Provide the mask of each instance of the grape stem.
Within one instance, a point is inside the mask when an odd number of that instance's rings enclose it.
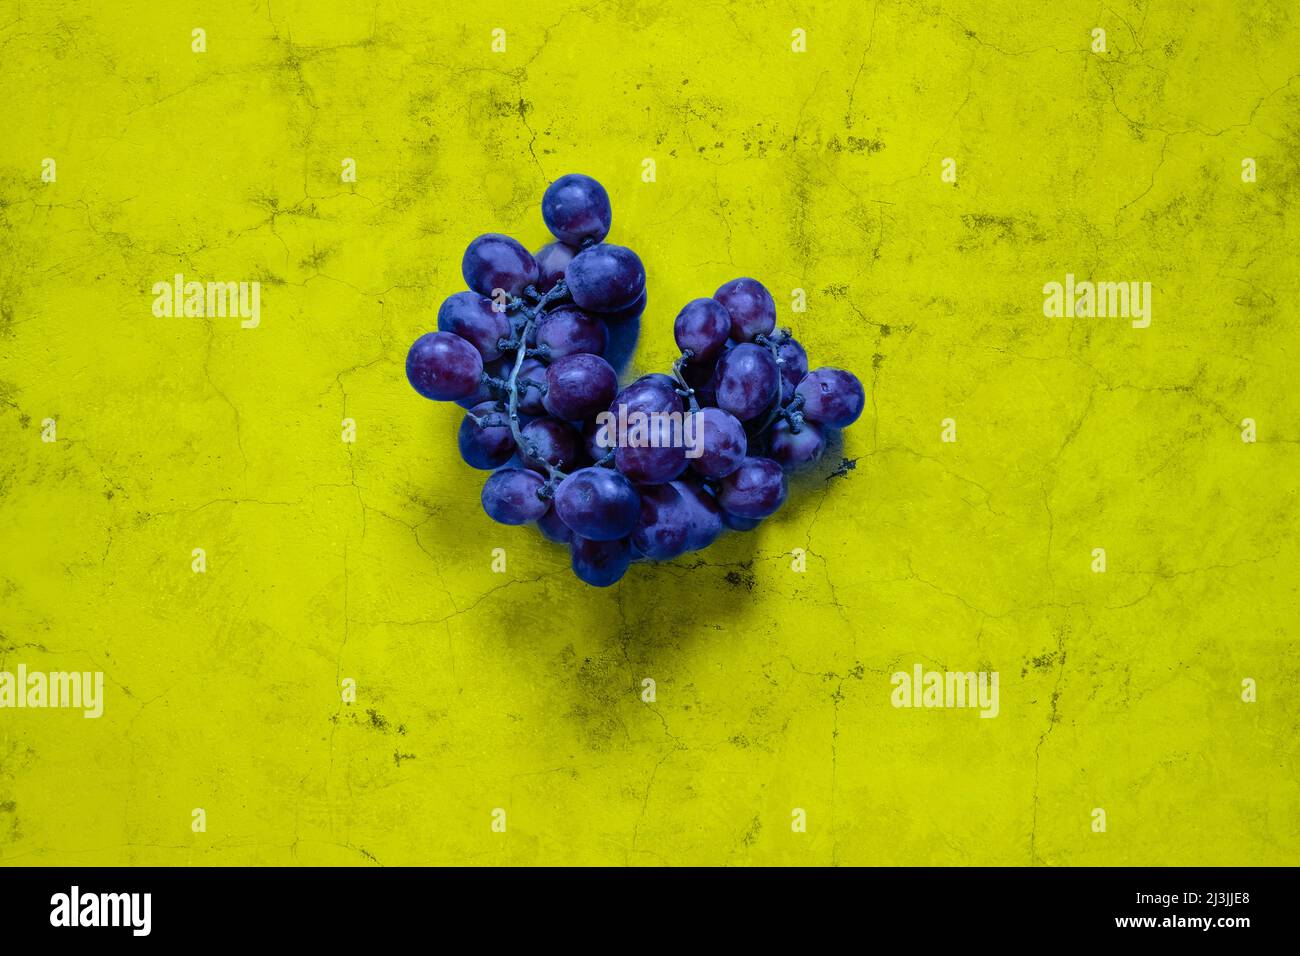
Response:
[[[789,404],[780,410],[779,417],[788,422],[792,433],[796,434],[801,431],[804,423],[804,417],[801,411],[805,400],[802,395],[796,394]]]
[[[754,433],[755,437],[762,434],[780,417],[784,417],[784,378],[780,371],[784,362],[779,353],[780,346],[792,336],[789,329],[781,328],[772,336],[759,335],[755,337],[755,343],[768,349],[772,355],[777,367],[777,381],[778,389],[776,398],[765,421]],[[788,419],[791,423],[792,431],[798,432],[799,428],[793,420]]]
[[[569,291],[563,279],[539,297],[533,285],[524,290],[525,295],[538,301],[529,306],[522,298],[515,300],[518,310],[523,316],[523,324],[511,342],[502,344],[515,352],[514,363],[504,385],[507,401],[508,422],[517,448],[521,454],[545,464],[550,479],[538,494],[548,498],[555,486],[568,475],[540,457],[536,444],[523,436],[519,421],[518,403],[520,386],[536,386],[544,390],[544,385],[529,379],[520,379],[520,372],[526,356],[547,357],[540,350],[528,348],[527,342],[538,319],[544,315],[550,305],[567,297]]]
[[[685,365],[695,353],[689,349],[683,349],[681,356],[675,360],[672,369],[672,376],[679,386],[678,393],[687,398],[689,409],[692,413],[699,411],[699,406],[695,394],[695,390],[684,380],[683,369]]]

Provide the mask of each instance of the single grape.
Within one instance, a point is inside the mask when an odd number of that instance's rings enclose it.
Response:
[[[496,311],[492,300],[471,292],[460,292],[448,297],[441,305],[438,313],[437,326],[439,330],[459,335],[471,343],[479,351],[485,363],[496,360],[502,353],[498,343],[502,338],[509,339],[511,331],[509,319],[505,313]]]
[[[581,437],[575,428],[566,422],[550,417],[541,417],[527,423],[521,430],[524,441],[521,457],[527,467],[542,473],[548,473],[547,464],[562,469],[574,467],[578,460]],[[530,446],[536,449],[536,458],[527,452]]]
[[[741,463],[747,455],[747,438],[743,426],[735,417],[719,408],[706,407],[693,415],[694,422],[692,426],[696,448],[688,449],[687,460],[692,470],[703,477],[717,479],[732,473]],[[691,457],[698,448],[699,454]]]
[[[732,514],[730,512],[722,511],[722,520],[726,527],[732,530],[743,531],[750,531],[758,527],[764,519],[758,518],[753,519],[740,517]]]
[[[495,469],[509,460],[515,451],[515,444],[506,414],[496,402],[488,401],[474,407],[463,419],[458,434],[458,446],[464,461],[472,467],[485,470]],[[498,420],[504,424],[480,426],[475,420]]]
[[[794,338],[787,338],[778,346],[778,356],[780,360],[780,369],[782,380],[782,394],[787,400],[793,396],[798,385],[808,371],[808,363],[806,351]]]
[[[557,241],[544,246],[534,254],[539,273],[535,286],[538,292],[544,293],[549,291],[563,278],[568,264],[577,253],[577,249],[565,243]]]
[[[674,323],[674,337],[679,348],[684,351],[689,350],[693,353],[687,362],[700,363],[715,358],[724,348],[731,330],[732,321],[729,312],[720,302],[710,298],[698,298],[688,303],[678,315]]]
[[[542,535],[553,542],[562,543],[567,543],[573,538],[572,531],[562,522],[552,505],[536,523]]]
[[[417,392],[427,398],[442,401],[456,400],[473,394],[481,383],[483,372],[483,361],[479,352],[464,338],[449,332],[431,332],[423,335],[415,341],[408,352],[406,370],[408,379]]]
[[[813,423],[806,421],[802,423],[798,432],[793,431],[789,423],[783,419],[778,419],[769,430],[767,437],[770,457],[787,470],[793,470],[820,459],[825,450],[826,442],[820,427]]]
[[[633,412],[656,413],[682,413],[684,409],[683,399],[676,393],[676,384],[669,376],[647,376],[634,382],[620,391],[608,409],[617,416],[624,415],[630,416]]]
[[[517,407],[521,413],[532,416],[545,414],[544,398],[542,390],[535,384],[519,387]],[[518,380],[544,384],[548,368],[535,358],[525,358],[520,368]],[[507,370],[504,377],[508,377],[511,371]]]
[[[599,313],[608,322],[619,324],[638,318],[644,313],[648,300],[647,295],[649,290],[643,290],[638,298],[628,305],[620,309]]]
[[[543,479],[533,471],[517,468],[502,468],[489,476],[484,485],[481,498],[484,509],[493,520],[510,525],[517,525],[540,519],[547,512],[549,504],[538,495],[544,484]]]
[[[770,334],[775,329],[776,313],[774,300],[766,288],[756,280],[749,278],[738,278],[725,284],[715,292],[714,298],[725,307],[731,318],[731,337],[738,342],[751,342],[756,336]]]
[[[615,467],[636,484],[653,485],[668,482],[680,475],[686,468],[685,448],[681,446],[665,446],[657,447],[647,444],[629,444],[619,445],[615,451]]]
[[[498,290],[517,296],[538,279],[538,266],[531,253],[514,239],[501,234],[489,233],[475,238],[467,248],[462,261],[462,273],[468,287],[483,296],[494,299]]]
[[[764,518],[776,512],[784,502],[787,494],[786,478],[779,464],[769,458],[747,457],[736,471],[721,480],[718,502],[724,510],[743,518]]]
[[[583,312],[571,305],[561,306],[546,314],[537,326],[536,344],[549,350],[549,357],[554,360],[570,354],[585,353],[602,356],[608,344],[608,331],[602,319]]]
[[[561,520],[578,535],[598,541],[610,541],[625,537],[632,532],[640,512],[639,496],[632,484],[618,472],[608,468],[588,467],[571,473],[559,485],[555,493],[555,507]]]
[[[645,272],[639,257],[631,249],[601,242],[580,251],[566,268],[566,283],[574,301],[580,308],[601,312],[616,312],[633,304],[645,289]]]
[[[653,560],[671,560],[686,551],[691,528],[691,505],[676,488],[669,484],[660,484],[639,489],[641,497],[640,514],[632,535],[632,546],[643,555]]]
[[[688,478],[670,483],[678,491],[689,506],[690,516],[690,528],[687,540],[687,550],[692,551],[702,550],[712,544],[723,531],[724,513],[712,494],[697,480]]]
[[[862,413],[865,403],[865,394],[862,384],[855,375],[842,369],[823,367],[808,373],[799,385],[795,393],[804,398],[802,412],[805,419],[834,428],[844,428],[855,422]]]
[[[571,565],[576,576],[587,584],[596,587],[606,587],[615,583],[623,577],[629,567],[632,556],[630,544],[627,538],[610,541],[597,541],[574,535],[570,543]]]
[[[585,353],[579,353],[560,358],[547,367],[545,379],[547,387],[543,402],[546,411],[559,418],[571,421],[581,421],[606,409],[617,393],[617,376],[612,367],[601,357]]]
[[[683,415],[684,405],[674,387],[656,379],[642,379],[624,388],[608,409],[617,419],[617,429],[612,436],[618,445],[615,458],[615,466],[635,483],[656,484],[676,478],[686,467],[686,448]]]
[[[766,410],[777,397],[779,371],[774,358],[766,348],[750,343],[743,343],[724,353],[718,361],[713,380],[717,406],[733,415],[742,422],[755,418]]]
[[[593,178],[580,174],[567,174],[554,181],[547,189],[542,200],[542,216],[547,227],[557,238],[577,247],[587,240],[601,242],[609,232],[613,220],[609,197],[603,186]]]

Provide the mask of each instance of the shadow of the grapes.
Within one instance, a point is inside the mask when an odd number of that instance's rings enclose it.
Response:
[[[743,641],[745,632],[754,627],[781,626],[772,603],[763,601],[764,589],[771,586],[772,575],[781,573],[797,548],[807,549],[810,526],[829,496],[846,493],[843,479],[852,473],[852,464],[845,465],[843,437],[837,432],[828,435],[826,454],[818,463],[790,474],[788,499],[779,513],[750,531],[726,530],[710,547],[667,562],[635,561],[621,581],[596,593],[609,594],[618,603],[619,619],[610,620],[606,601],[577,601],[577,605],[597,609],[590,619],[591,633],[604,633],[620,642],[624,650],[634,643],[640,656],[668,660],[675,650],[687,654],[698,640]]]
[[[605,358],[618,374],[621,383],[625,371],[636,348],[641,326],[641,318],[607,322],[609,340],[605,353]]]
[[[660,699],[675,701],[668,713],[688,712],[696,701],[695,680],[701,668],[759,653],[789,627],[789,604],[770,600],[773,589],[788,593],[784,576],[795,548],[808,548],[810,524],[828,496],[848,493],[842,477],[833,477],[842,467],[842,442],[835,436],[822,463],[790,475],[788,501],[779,514],[750,531],[728,530],[708,548],[668,562],[635,562],[621,581],[607,589],[591,589],[561,574],[549,586],[570,596],[561,605],[589,639],[581,653],[563,653],[553,659],[566,692],[555,712],[577,740],[595,752],[617,749],[626,741],[658,730],[661,711],[645,709],[645,678],[654,678]]]
[[[604,589],[588,587],[570,574],[561,547],[547,556],[547,572],[527,605],[495,611],[493,618],[507,651],[502,659],[535,659],[549,674],[547,685],[558,691],[547,713],[574,742],[593,752],[612,752],[669,726],[699,703],[695,685],[702,668],[715,668],[725,661],[751,659],[773,644],[789,626],[790,604],[771,600],[774,591],[790,595],[787,573],[794,548],[809,548],[809,530],[829,496],[851,495],[852,468],[844,468],[843,441],[832,435],[822,462],[790,475],[788,501],[779,514],[748,532],[728,530],[708,548],[668,562],[635,561],[621,581]],[[543,648],[538,643],[538,618],[563,619],[566,637]],[[646,678],[654,679],[660,703],[646,708]]]

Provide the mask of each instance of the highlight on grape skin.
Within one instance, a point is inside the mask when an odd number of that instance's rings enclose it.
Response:
[[[491,232],[470,241],[461,265],[468,290],[452,291],[437,310],[436,329],[417,338],[407,355],[407,378],[420,396],[464,407],[456,439],[461,458],[471,468],[489,472],[481,492],[482,509],[497,523],[535,525],[544,538],[568,548],[572,571],[593,588],[611,586],[639,561],[666,561],[707,548],[726,532],[749,533],[782,508],[789,493],[787,475],[821,460],[832,434],[856,422],[865,408],[865,390],[853,372],[829,366],[809,370],[808,354],[787,328],[777,328],[775,299],[760,281],[746,276],[724,282],[712,296],[693,299],[680,308],[670,330],[681,354],[667,373],[650,373],[620,387],[615,366],[634,339],[649,299],[646,272],[636,251],[606,241],[613,219],[605,187],[587,175],[569,174],[554,181],[543,196],[541,218],[554,237],[531,253],[515,238]]]

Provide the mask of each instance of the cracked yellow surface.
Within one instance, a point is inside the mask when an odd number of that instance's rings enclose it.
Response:
[[[0,864],[1239,864],[1299,862],[1296,361],[1300,16],[1291,2],[1180,4],[845,3],[795,7],[744,3],[479,4],[445,8],[272,1],[212,12],[197,4],[3,3],[0,69],[6,91],[0,177],[0,670],[104,671],[104,716],[54,709],[0,709]],[[534,249],[546,241],[538,204],[547,181],[572,170],[594,175],[610,189],[616,240],[642,254],[651,292],[633,372],[668,368],[676,310],[739,274],[761,279],[817,365],[854,369],[869,387],[868,409],[821,472],[795,480],[787,508],[758,530],[596,591],[574,580],[562,548],[487,520],[477,501],[482,479],[456,455],[457,409],[420,400],[403,379],[404,351],[461,283],[460,254],[476,233],[508,231]],[[891,675],[914,668],[999,673],[1000,713],[892,707]],[[260,320],[154,317],[154,283],[187,280],[261,283]],[[1045,317],[1043,285],[1077,280],[1152,283],[1151,319]]]

